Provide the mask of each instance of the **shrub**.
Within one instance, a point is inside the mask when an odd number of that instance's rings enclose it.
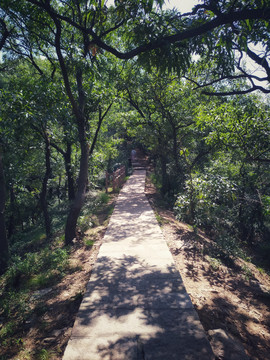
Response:
[[[213,174],[209,174],[202,176],[197,176],[190,180],[186,181],[185,186],[185,192],[179,195],[178,196],[174,208],[177,218],[197,226],[201,226],[207,229],[221,226],[219,225],[230,227],[232,224],[233,217],[236,209],[233,208],[235,196],[236,186],[234,183],[225,177]],[[223,217],[226,211],[227,216]]]

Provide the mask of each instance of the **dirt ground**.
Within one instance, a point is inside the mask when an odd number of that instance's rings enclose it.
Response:
[[[231,336],[243,344],[246,352],[252,360],[265,360],[270,359],[270,277],[265,273],[259,271],[255,266],[240,259],[230,259],[227,264],[222,263],[213,256],[213,242],[200,231],[195,234],[188,225],[175,220],[173,212],[159,205],[159,198],[154,187],[147,181],[146,191],[149,201],[157,214],[166,240],[182,277],[187,290],[202,322],[203,326],[207,332],[211,329],[223,329]],[[89,240],[93,241],[93,246],[86,246],[81,238],[73,247],[71,260],[74,270],[59,283],[46,291],[34,294],[32,302],[36,307],[35,314],[26,325],[21,340],[24,344],[22,350],[9,358],[15,360],[20,359],[41,359],[60,360],[69,339],[74,321],[101,244],[108,222],[106,214],[99,213],[98,217],[100,225],[88,230],[85,235]]]
[[[187,225],[176,220],[172,211],[160,207],[157,193],[153,185],[147,182],[146,191],[149,201],[156,212],[165,238],[194,306],[197,311],[203,326],[206,332],[213,329],[222,329],[237,342],[243,343],[246,354],[253,360],[265,360],[270,359],[270,276],[259,270],[251,263],[238,258],[229,258],[223,263],[216,256],[216,250],[213,242],[201,230],[196,233]],[[221,355],[218,359],[225,359]]]

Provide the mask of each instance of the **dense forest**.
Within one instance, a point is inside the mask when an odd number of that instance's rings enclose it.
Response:
[[[91,227],[91,218],[85,213],[85,202],[94,208],[102,199],[91,196],[104,189],[106,171],[110,172],[120,164],[125,164],[128,173],[130,151],[139,147],[148,157],[153,169],[152,180],[178,219],[190,224],[194,230],[203,229],[230,256],[256,256],[262,268],[269,271],[270,243],[270,105],[268,96],[270,76],[270,0],[201,0],[190,13],[182,14],[175,10],[163,9],[164,0],[115,0],[113,6],[102,0],[2,0],[0,8],[0,202],[0,272],[5,278],[5,290],[9,292],[26,278],[33,278],[39,265],[36,254],[41,243],[45,245],[43,257],[64,267],[68,249],[75,244],[82,227]],[[52,251],[49,245],[61,238],[63,246]]]

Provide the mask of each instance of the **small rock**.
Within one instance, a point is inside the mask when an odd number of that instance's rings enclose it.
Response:
[[[50,343],[55,342],[55,337],[47,337],[49,338],[44,338],[43,341],[44,344],[46,344]]]
[[[26,319],[23,325],[24,329],[28,331],[35,323],[35,318],[33,317],[31,318]]]
[[[54,337],[57,337],[62,334],[63,331],[61,330],[55,330],[50,334]]]
[[[251,360],[246,354],[243,345],[238,341],[233,338],[229,335],[222,329],[215,329],[213,330],[209,330],[208,333],[210,337],[210,342],[214,353],[217,358],[224,360]]]
[[[69,328],[67,327],[64,328],[55,330],[51,333],[52,336],[57,337],[65,333]]]
[[[47,294],[51,291],[52,291],[52,288],[43,288],[45,289],[38,290],[33,293],[30,300],[36,300],[42,297]]]

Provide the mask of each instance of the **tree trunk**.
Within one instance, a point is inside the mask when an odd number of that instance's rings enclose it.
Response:
[[[10,184],[10,190],[9,188],[10,198],[10,210],[11,212],[9,217],[8,226],[8,238],[9,238],[14,234],[15,230],[15,213],[16,209],[15,202],[15,197],[13,184]]]
[[[179,158],[178,154],[179,154],[177,142],[177,131],[174,125],[172,125],[173,143],[173,155],[175,163],[176,170],[178,174],[180,173],[181,169],[180,170]]]
[[[71,244],[73,239],[76,238],[76,230],[77,220],[79,215],[85,199],[86,189],[88,182],[88,166],[89,158],[93,153],[101,126],[103,120],[105,116],[106,116],[112,105],[112,102],[102,116],[101,106],[99,108],[99,119],[93,140],[92,141],[91,148],[88,144],[86,133],[87,121],[83,116],[81,118],[77,119],[77,123],[79,132],[80,146],[81,150],[80,169],[78,183],[78,189],[76,194],[75,199],[71,207],[67,220],[65,232],[65,241],[66,245]],[[82,92],[81,73],[77,74],[78,90],[81,99],[80,104],[80,108],[84,110],[84,96]]]
[[[80,142],[81,151],[80,168],[78,182],[78,189],[73,203],[71,206],[67,219],[65,231],[65,244],[70,245],[75,237],[76,239],[76,227],[78,218],[85,199],[87,181],[88,179],[88,170],[89,150],[89,146],[86,140]]]
[[[4,174],[1,149],[0,150],[0,274],[2,274],[6,269],[8,264],[9,256],[9,249],[6,231],[5,220],[5,185]]]
[[[166,158],[162,155],[160,156],[161,164],[161,168],[162,180],[162,184],[161,191],[164,196],[169,190],[169,181],[167,171],[167,165]]]
[[[67,149],[63,156],[64,156],[65,166],[66,173],[67,177],[68,185],[68,199],[70,200],[74,200],[75,198],[75,189],[74,182],[71,165],[71,143],[68,142],[67,145]]]
[[[78,187],[73,204],[71,206],[67,219],[65,231],[65,242],[68,246],[76,236],[76,230],[77,220],[84,202],[88,177],[89,145],[87,140],[86,131],[88,124],[85,114],[85,103],[86,105],[85,93],[83,89],[82,76],[82,69],[77,69],[76,77],[78,94],[78,100],[76,101],[73,94],[65,61],[61,51],[61,36],[62,30],[61,23],[53,13],[51,15],[56,27],[55,40],[55,47],[64,82],[65,87],[68,98],[69,98],[76,121],[78,129],[80,146],[81,150],[80,168],[78,182]],[[91,149],[93,152],[93,145]],[[98,128],[96,134],[98,134]]]
[[[75,189],[74,180],[72,172],[71,161],[71,155],[72,151],[71,144],[68,140],[67,145],[66,151],[65,151],[56,144],[52,142],[51,141],[51,146],[55,148],[63,157],[64,159],[66,175],[68,187],[68,199],[70,200],[74,200],[75,196]]]
[[[78,218],[85,199],[86,189],[88,178],[89,145],[87,139],[86,132],[86,128],[88,123],[85,117],[85,94],[83,90],[82,77],[82,73],[81,69],[78,69],[76,75],[77,84],[78,92],[78,106],[76,114],[76,120],[78,129],[80,146],[81,152],[80,167],[77,192],[73,203],[71,206],[67,219],[65,231],[65,241],[66,245],[70,245],[75,237],[76,239],[76,227]]]
[[[46,169],[43,180],[42,185],[42,190],[40,194],[40,199],[41,207],[43,212],[45,227],[47,239],[51,238],[51,220],[49,215],[48,206],[47,195],[48,181],[51,175],[50,151],[50,141],[45,131],[44,130],[45,149],[45,153]]]

